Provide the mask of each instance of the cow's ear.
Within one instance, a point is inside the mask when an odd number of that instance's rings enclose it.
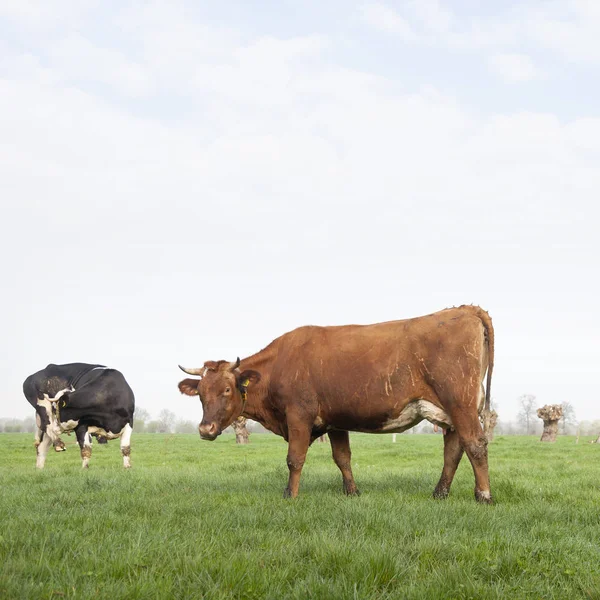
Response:
[[[194,379],[188,378],[179,382],[178,387],[181,393],[186,395],[193,396],[199,394],[198,389],[198,385],[200,381],[199,379]]]
[[[261,379],[260,373],[254,370],[245,370],[240,374],[239,379],[239,385],[244,388],[248,387],[250,385],[254,385],[258,383]]]

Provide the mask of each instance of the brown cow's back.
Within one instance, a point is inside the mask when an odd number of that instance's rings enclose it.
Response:
[[[476,307],[462,307],[445,310],[422,317],[376,324],[323,327],[306,326],[283,335],[275,341],[277,356],[271,371],[270,383],[273,394],[284,402],[303,402],[319,422],[327,423],[331,427],[363,431],[380,431],[385,422],[397,418],[407,405],[414,400],[423,399],[443,409],[438,387],[448,378],[472,377],[474,364],[480,375],[479,381],[469,380],[466,385],[480,387],[487,365],[487,346],[485,342],[485,329]]]

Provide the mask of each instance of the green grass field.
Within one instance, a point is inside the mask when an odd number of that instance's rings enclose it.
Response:
[[[431,496],[442,467],[442,436],[403,434],[394,445],[390,436],[351,435],[355,478],[363,495],[347,499],[341,492],[341,477],[330,456],[329,444],[313,444],[305,466],[298,500],[281,499],[287,478],[285,441],[272,435],[252,435],[250,446],[235,446],[233,436],[223,436],[213,443],[202,442],[197,435],[133,435],[131,472],[122,470],[118,442],[94,447],[90,471],[82,471],[74,437],[66,437],[68,452],[49,455],[45,471],[36,472],[32,434],[0,434],[0,598],[33,598],[274,598],[600,598],[600,446],[562,437],[554,444],[542,444],[534,437],[499,437],[489,448],[494,506],[481,506],[474,502],[472,470],[464,457],[447,501],[434,501]]]

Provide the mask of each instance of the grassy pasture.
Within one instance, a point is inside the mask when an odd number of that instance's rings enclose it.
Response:
[[[140,435],[132,437],[132,471],[122,470],[118,442],[94,446],[90,471],[82,471],[74,437],[67,438],[68,452],[49,455],[45,471],[36,472],[31,434],[0,434],[0,598],[96,598],[458,598],[600,598],[600,446],[561,437],[556,444],[542,444],[534,437],[499,437],[490,447],[492,487],[496,503],[493,507],[477,505],[473,498],[473,475],[467,459],[463,458],[448,501],[434,501],[431,496],[442,467],[442,436],[403,434],[394,445],[390,436],[351,435],[354,473],[362,496],[348,499],[341,492],[341,477],[330,456],[330,444],[316,444],[310,449],[298,500],[281,499],[287,477],[285,441],[274,436],[253,434],[249,446],[235,446],[233,435],[204,443],[195,435]]]

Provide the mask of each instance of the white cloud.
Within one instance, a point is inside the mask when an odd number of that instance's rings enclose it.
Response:
[[[371,2],[363,5],[362,10],[363,17],[366,23],[377,29],[398,35],[407,41],[413,41],[417,40],[417,36],[407,21],[394,10],[385,4],[380,2]]]
[[[502,54],[494,54],[489,59],[489,65],[493,72],[509,83],[515,83],[528,81],[537,77],[539,73],[530,57],[523,54],[518,54],[504,53]]]
[[[423,25],[425,29],[438,34],[448,32],[451,28],[455,20],[453,13],[449,10],[445,8],[439,0],[411,0],[408,4],[408,8]]]
[[[545,11],[539,8],[532,9],[527,18],[526,29],[528,38],[541,47],[552,51],[570,61],[586,63],[600,63],[600,45],[598,41],[600,37],[600,10],[597,2],[590,2],[577,0],[557,5],[552,5]]]
[[[525,3],[492,17],[475,14],[463,14],[459,16],[437,0],[412,0],[401,5],[403,10],[399,12],[384,3],[365,4],[364,19],[370,26],[400,35],[405,41],[439,47],[448,47],[471,51],[483,49],[495,49],[499,55],[513,55],[522,54],[522,49],[527,46],[552,52],[566,60],[587,63],[596,63],[600,62],[600,13],[599,4],[591,0],[569,0],[565,2]],[[513,67],[501,65],[498,70],[512,72],[514,77],[529,77],[527,67]]]
[[[134,62],[125,57],[123,53],[110,48],[103,48],[93,44],[80,34],[73,33],[49,46],[48,56],[51,62],[53,69],[69,82],[99,82],[113,86],[121,93],[131,96],[144,96],[152,89],[148,74],[142,65]]]
[[[98,0],[82,0],[75,2],[71,0],[53,0],[49,2],[42,0],[0,0],[0,16],[4,17],[21,26],[31,27],[40,30],[47,30],[59,26],[77,27],[82,23],[85,17],[92,9],[98,5]]]

